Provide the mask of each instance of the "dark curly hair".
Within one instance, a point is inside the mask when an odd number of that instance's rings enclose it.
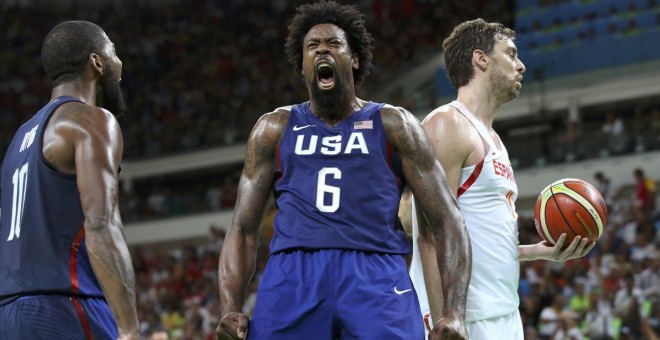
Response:
[[[499,23],[491,22],[479,18],[474,20],[464,22],[456,26],[451,33],[443,42],[444,57],[447,72],[451,83],[454,88],[458,88],[468,84],[475,74],[472,64],[472,55],[475,50],[479,49],[488,55],[492,54],[496,41],[507,39],[515,40],[516,32]]]
[[[360,85],[373,68],[372,60],[373,56],[373,46],[374,40],[365,27],[365,16],[353,5],[342,5],[334,1],[322,1],[317,3],[303,5],[297,8],[297,12],[288,27],[289,34],[286,40],[286,52],[289,60],[294,66],[296,71],[299,75],[302,70],[302,48],[304,38],[310,29],[316,25],[326,23],[334,24],[343,30],[346,34],[351,51],[358,54],[359,60],[359,69],[353,69],[354,82],[356,87]]]

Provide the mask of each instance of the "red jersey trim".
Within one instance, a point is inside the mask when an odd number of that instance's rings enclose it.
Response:
[[[78,232],[71,246],[70,253],[69,264],[69,268],[72,291],[74,293],[78,293],[79,289],[79,285],[77,271],[77,257],[79,250],[81,244],[84,237],[84,225]]]
[[[94,338],[92,331],[82,306],[76,297],[72,296],[71,295],[70,299],[78,316],[86,336],[86,339],[91,340],[95,339]]]
[[[72,293],[78,293],[79,289],[79,284],[77,272],[78,253],[85,234],[84,227],[81,227],[72,243],[70,251],[69,266]],[[71,296],[70,299],[76,312],[88,340],[94,339],[89,323],[82,306],[75,296]]]
[[[459,197],[469,189],[472,184],[476,181],[482,170],[484,163],[485,157],[481,161],[481,162],[476,165],[473,171],[469,177],[459,188],[457,192],[457,198]]]

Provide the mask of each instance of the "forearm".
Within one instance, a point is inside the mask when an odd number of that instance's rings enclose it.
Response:
[[[429,236],[424,236],[420,234],[417,239],[418,246],[421,259],[428,259],[422,262],[422,268],[424,276],[424,281],[430,309],[431,315],[434,322],[441,319],[444,314],[443,308],[444,306],[443,287],[436,255],[435,241],[425,239]]]
[[[440,270],[444,299],[443,316],[453,313],[464,318],[468,287],[471,276],[472,261],[470,240],[463,220],[457,207],[455,213],[449,216],[456,216],[453,218],[447,217],[449,220],[445,222],[445,227],[439,229],[435,235],[438,264]]]
[[[137,314],[135,292],[135,276],[129,252],[120,228],[111,229],[107,226],[98,226],[86,228],[86,245],[91,265],[104,293],[107,302],[116,320],[120,336],[139,334],[139,324]]]
[[[538,254],[534,251],[534,245],[519,245],[518,247],[518,251],[519,261],[532,261],[540,259]]]
[[[428,248],[434,250],[435,254],[428,254],[435,257],[433,261],[440,279],[442,289],[443,303],[441,317],[452,316],[464,318],[468,287],[471,276],[472,259],[471,252],[471,246],[466,226],[456,200],[452,197],[450,190],[442,190],[438,192],[427,192],[420,190],[423,195],[415,195],[415,203],[420,222],[420,234],[426,238],[426,242],[434,244]],[[446,187],[445,183],[422,182],[422,188]],[[439,320],[436,312],[432,310],[435,323]],[[424,176],[428,180],[433,180],[437,176]],[[431,271],[431,267],[425,269]]]
[[[221,307],[223,313],[230,312],[241,312],[249,281],[254,274],[256,266],[256,251],[257,247],[256,236],[249,237],[231,228],[227,233],[220,258],[218,270],[219,277],[218,282]]]

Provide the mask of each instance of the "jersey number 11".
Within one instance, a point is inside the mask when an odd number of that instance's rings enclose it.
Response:
[[[13,184],[12,215],[11,216],[11,229],[7,241],[11,241],[15,238],[19,238],[21,229],[21,225],[25,200],[27,183],[28,169],[28,163],[26,163],[15,171],[12,178]]]

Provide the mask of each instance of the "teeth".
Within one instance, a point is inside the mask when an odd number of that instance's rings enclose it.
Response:
[[[318,68],[327,67],[331,67],[331,65],[329,63],[323,62],[319,64],[318,67]]]

